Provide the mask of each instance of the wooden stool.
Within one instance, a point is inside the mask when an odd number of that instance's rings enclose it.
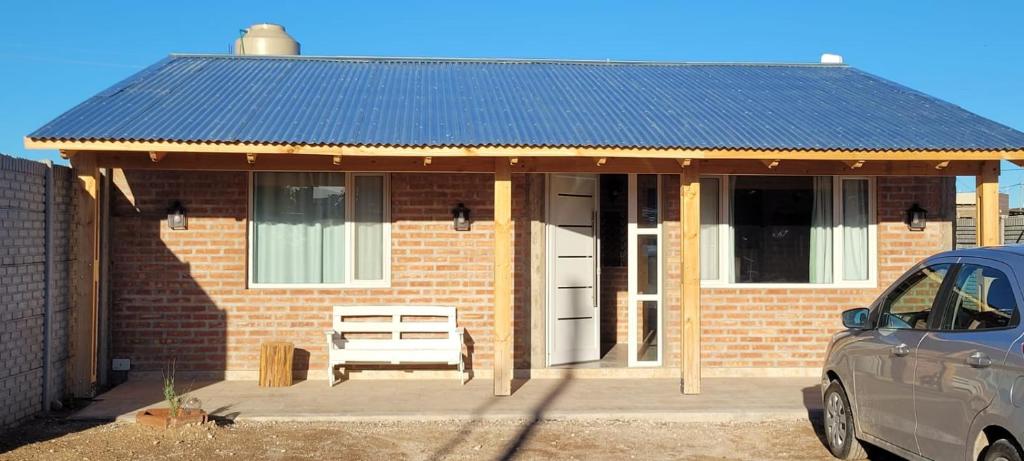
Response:
[[[259,387],[286,387],[292,385],[292,372],[294,345],[291,342],[281,341],[262,342],[260,352],[259,377]]]

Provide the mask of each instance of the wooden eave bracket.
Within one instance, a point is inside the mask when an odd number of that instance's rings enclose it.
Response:
[[[777,167],[778,167],[782,160],[778,159],[770,160],[765,159],[760,161],[769,169],[773,169]]]
[[[601,158],[597,158],[595,162],[598,167],[605,165],[607,162],[607,157],[599,157]]]
[[[950,161],[946,160],[948,161],[943,161],[936,164],[935,167],[936,170],[941,170],[945,169],[949,166],[950,162]]]
[[[850,169],[853,170],[863,167],[866,162],[865,160],[847,160],[842,162]]]
[[[64,159],[68,159],[72,156],[78,152],[79,151],[72,150],[60,149],[59,152],[61,158]]]
[[[150,160],[154,163],[159,163],[163,158],[167,156],[167,152],[151,151],[149,153]]]
[[[689,167],[692,163],[692,159],[687,158],[683,159],[676,159],[679,164],[681,168],[685,168]]]
[[[509,160],[509,164],[510,166],[514,166],[518,164],[519,162],[519,158],[515,157],[510,157]]]
[[[256,154],[251,153],[247,153],[246,155],[246,159],[247,163],[251,165],[255,164],[256,160]]]
[[[428,156],[423,158],[423,166],[430,166],[432,163],[432,157]]]
[[[332,164],[335,166],[340,166],[342,158],[342,156],[340,155],[336,155],[332,157]]]

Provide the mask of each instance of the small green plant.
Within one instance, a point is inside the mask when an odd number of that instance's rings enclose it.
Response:
[[[189,393],[178,394],[175,388],[175,362],[171,361],[165,369],[163,383],[163,394],[165,399],[168,403],[170,411],[170,417],[175,418],[179,416],[179,412],[183,404]]]

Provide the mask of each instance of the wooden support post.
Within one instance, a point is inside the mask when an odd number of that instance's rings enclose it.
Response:
[[[980,174],[976,176],[977,214],[976,238],[978,246],[992,246],[1001,244],[1000,213],[998,180],[1000,172],[999,161],[984,161]]]
[[[71,249],[72,261],[70,271],[70,300],[68,382],[68,392],[75,397],[84,398],[93,396],[97,377],[98,312],[99,266],[99,170],[97,166],[95,152],[81,152],[74,155],[71,160],[76,179],[73,189],[73,212],[71,234]]]
[[[680,179],[681,261],[681,353],[682,389],[684,394],[699,394],[701,390],[701,358],[700,255],[700,196],[699,167],[695,164],[683,169]]]
[[[498,157],[495,161],[494,180],[494,278],[494,348],[493,375],[494,395],[499,396],[510,396],[513,375],[512,310],[512,235],[511,212],[511,161]]]

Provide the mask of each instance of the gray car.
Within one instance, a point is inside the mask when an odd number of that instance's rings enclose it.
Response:
[[[856,459],[865,457],[863,441],[910,459],[953,460],[1021,460],[1021,444],[1024,438],[1024,355],[1020,307],[1024,305],[1024,245],[951,251],[925,259],[897,280],[869,307],[844,311],[842,318],[846,330],[837,333],[830,342],[822,375],[825,437],[832,454],[841,459]]]

